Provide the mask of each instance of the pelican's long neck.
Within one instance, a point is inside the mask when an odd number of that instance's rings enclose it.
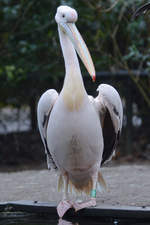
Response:
[[[80,105],[84,95],[86,94],[86,90],[85,90],[82,77],[78,60],[76,52],[72,43],[68,37],[65,33],[61,31],[60,27],[58,25],[59,36],[65,63],[66,74],[65,77],[64,84],[62,92],[66,103],[69,107],[70,108],[74,108],[76,104],[77,105],[79,106]]]

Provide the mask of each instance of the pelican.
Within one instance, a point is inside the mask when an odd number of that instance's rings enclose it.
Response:
[[[96,192],[99,183],[102,189],[104,189],[106,185],[100,170],[100,166],[111,158],[114,152],[121,132],[123,112],[121,100],[117,91],[112,86],[105,84],[98,85],[98,96],[94,98],[88,95],[85,89],[76,52],[78,53],[93,81],[95,81],[95,69],[89,52],[87,47],[75,25],[78,17],[77,12],[73,8],[66,6],[58,6],[55,18],[58,25],[58,29],[60,41],[65,63],[65,70],[66,70],[64,82],[61,92],[58,94],[56,90],[52,89],[46,91],[39,100],[37,110],[37,116],[39,129],[47,157],[48,168],[57,170],[59,173],[59,178],[58,185],[60,189],[63,184],[64,191],[62,199],[58,205],[57,210],[59,217],[62,217],[68,209],[73,207],[77,211],[86,207],[96,206]],[[68,187],[72,187],[78,192],[83,192],[88,194],[89,198],[86,202],[70,201]]]

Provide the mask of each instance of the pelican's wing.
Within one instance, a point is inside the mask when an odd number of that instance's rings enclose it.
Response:
[[[102,84],[98,86],[99,95],[98,93],[98,95],[95,99],[90,96],[90,100],[95,106],[100,118],[103,133],[104,143],[104,148],[102,158],[102,164],[105,162],[110,160],[115,152],[116,145],[117,145],[122,127],[123,111],[122,103],[120,97],[118,93],[112,86],[106,84]]]
[[[37,111],[37,115],[38,125],[40,133],[44,145],[46,156],[47,154],[47,164],[49,169],[52,168],[56,169],[57,168],[54,162],[49,149],[48,150],[47,139],[47,126],[50,115],[51,112],[56,100],[57,100],[58,94],[54,89],[50,89],[45,92],[44,93],[40,98],[38,104]]]

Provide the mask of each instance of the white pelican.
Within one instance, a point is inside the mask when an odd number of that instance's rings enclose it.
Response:
[[[95,69],[89,52],[80,34],[75,25],[77,18],[77,12],[73,9],[67,6],[61,6],[57,8],[55,19],[58,25],[58,29],[61,46],[65,62],[65,66],[66,72],[63,87],[59,95],[54,89],[47,90],[40,98],[37,111],[38,124],[42,140],[44,144],[47,157],[48,168],[52,168],[56,169],[60,172],[59,185],[64,184],[64,193],[63,198],[57,206],[57,211],[59,216],[62,217],[69,208],[73,207],[76,211],[85,207],[96,206],[96,191],[98,182],[104,187],[105,183],[100,171],[101,164],[110,159],[115,149],[121,130],[123,113],[121,100],[117,91],[112,86],[105,84],[101,84],[98,88],[99,94],[95,99],[87,94],[84,85],[76,52],[77,52],[94,81],[95,79]],[[86,202],[79,203],[70,201],[68,195],[68,185],[74,187],[78,192],[82,191],[90,194],[90,199]]]

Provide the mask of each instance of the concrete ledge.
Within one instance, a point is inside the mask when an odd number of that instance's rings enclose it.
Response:
[[[104,205],[100,207],[90,208],[84,209],[76,213],[75,213],[73,209],[69,210],[66,216],[70,217],[75,217],[86,218],[90,217],[99,218],[107,218],[128,219],[141,219],[145,220],[149,219],[150,221],[150,207],[137,207],[125,206],[121,206],[115,207],[117,206],[110,206]],[[55,204],[46,203],[29,201],[18,201],[14,202],[1,202],[0,205],[0,218],[2,215],[4,211],[7,217],[7,213],[11,213],[16,212],[14,213],[20,212],[32,214],[48,215],[57,217],[56,206]]]

